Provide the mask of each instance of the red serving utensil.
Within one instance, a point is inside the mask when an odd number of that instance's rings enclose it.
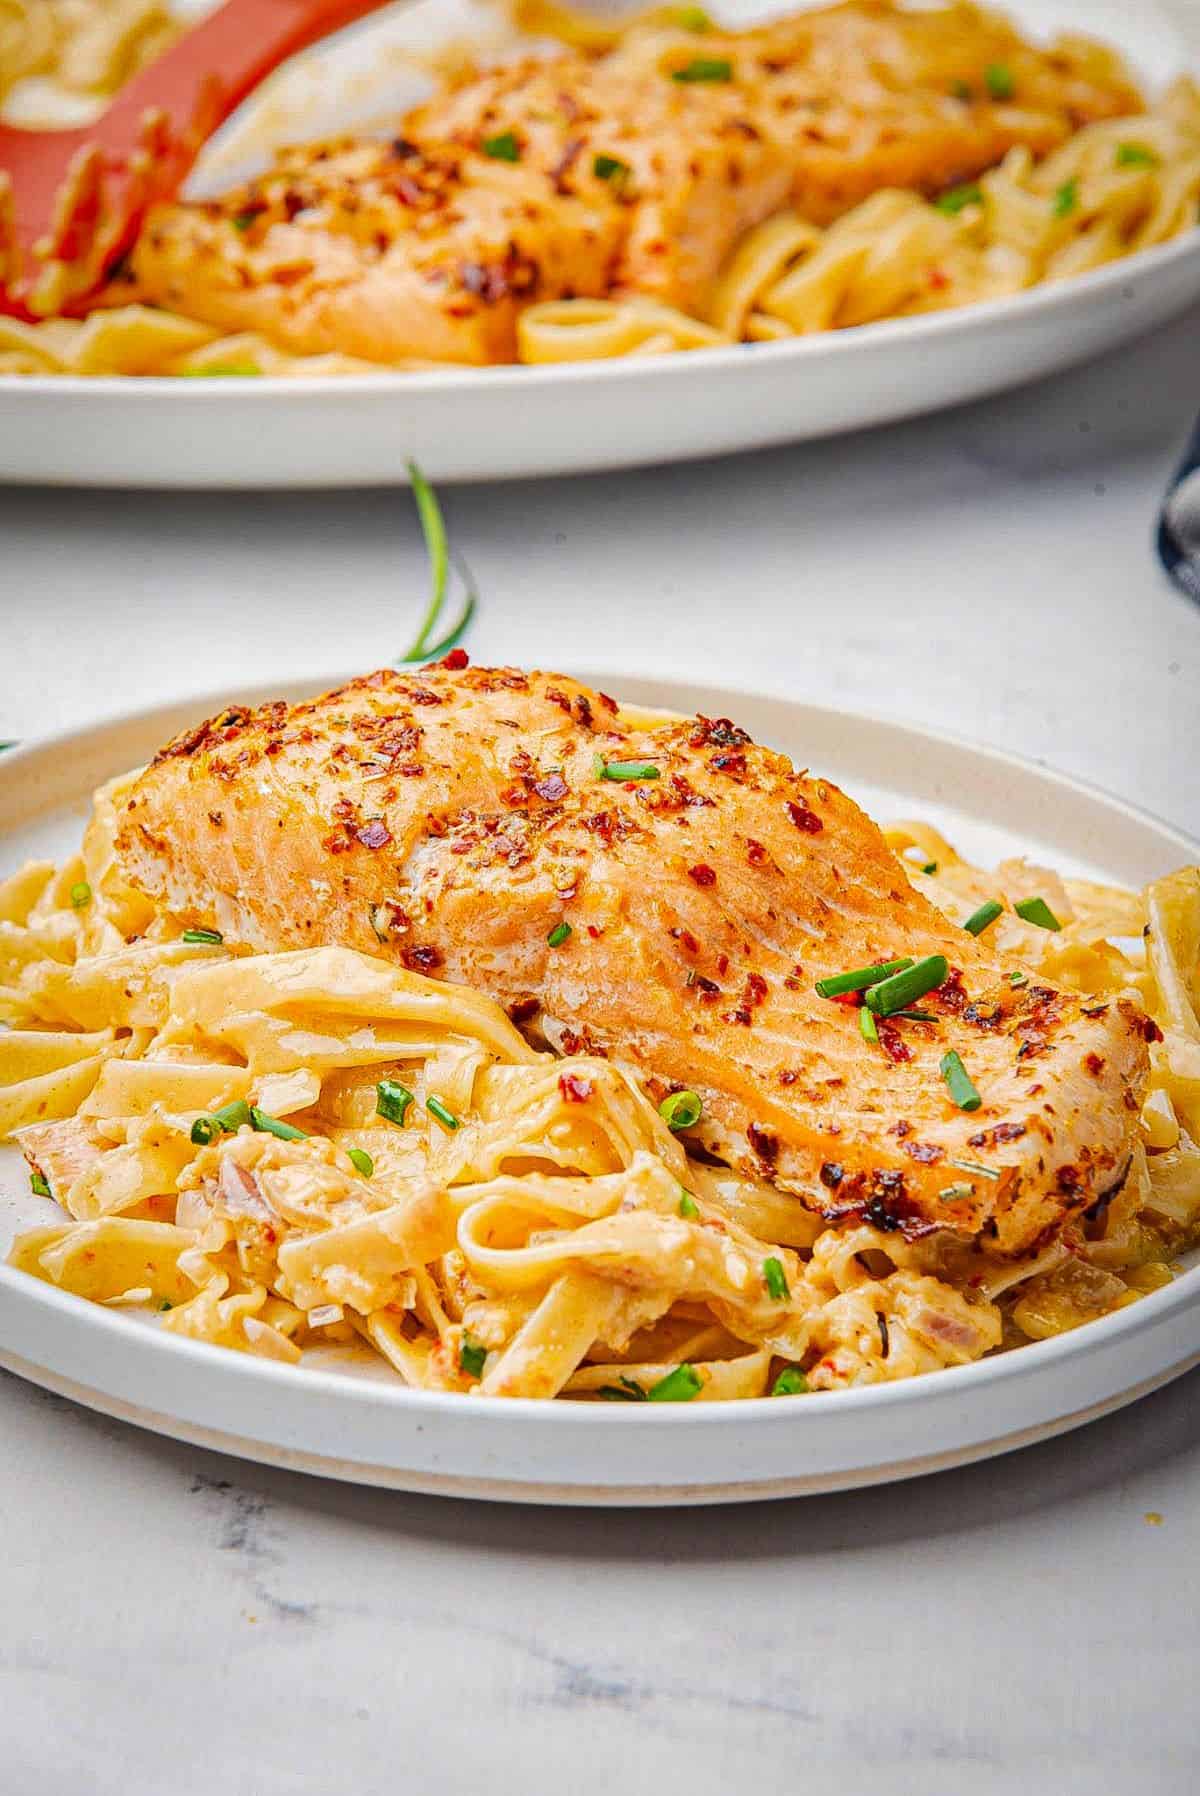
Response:
[[[384,4],[384,0],[227,0],[127,84],[100,118],[85,127],[66,130],[29,130],[0,125],[0,312],[28,319],[85,309],[116,261],[131,247],[149,206],[176,194],[206,140],[266,76],[288,57]]]

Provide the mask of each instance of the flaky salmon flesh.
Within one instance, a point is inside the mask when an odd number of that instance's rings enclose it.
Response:
[[[253,330],[294,354],[339,352],[385,363],[411,358],[478,363],[514,360],[519,310],[541,300],[642,295],[704,315],[721,269],[744,233],[786,204],[824,225],[885,186],[932,194],[992,168],[1015,145],[1044,156],[1083,124],[1141,109],[1143,101],[1114,56],[1077,38],[1045,50],[1026,44],[1003,19],[966,6],[914,12],[875,0],[855,0],[741,33],[639,28],[606,55],[527,56],[446,85],[432,100],[397,121],[391,140],[344,139],[286,150],[268,173],[216,200],[153,210],[133,254],[129,277],[140,296],[230,331]]]
[[[657,1099],[685,1087],[704,1100],[694,1140],[738,1169],[771,1180],[832,1222],[860,1217],[913,1235],[944,1228],[1010,1255],[1027,1251],[1120,1184],[1130,1160],[1147,1068],[1147,1017],[1130,998],[1095,1004],[1041,982],[1014,988],[1001,959],[915,892],[876,825],[837,787],[757,744],[727,718],[648,722],[564,675],[466,666],[461,652],[422,672],[380,671],[308,703],[230,710],[171,742],[130,789],[116,848],[126,878],[187,925],[217,927],[231,947],[276,951],[340,944],[485,992],[568,1050],[610,1055],[634,1066]],[[816,981],[895,958],[944,955],[949,977],[920,1002],[928,1021],[880,1022],[880,1043],[864,1040],[856,1008],[818,995]],[[939,1068],[947,1050],[956,1049],[983,1102],[972,1114],[957,1108]]]

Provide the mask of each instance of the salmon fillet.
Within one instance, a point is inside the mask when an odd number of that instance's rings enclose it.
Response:
[[[737,1168],[769,1178],[833,1222],[859,1217],[915,1235],[940,1227],[1013,1255],[1028,1250],[1121,1183],[1131,1152],[1147,1065],[1147,1018],[1129,999],[1094,1005],[1044,984],[1014,989],[997,958],[914,891],[874,823],[832,783],[802,772],[725,719],[680,719],[656,728],[563,675],[465,667],[461,652],[419,674],[383,670],[308,703],[228,711],[171,742],[131,788],[116,849],[125,877],[188,924],[220,928],[229,944],[276,951],[339,943],[490,994],[520,1020],[539,1012],[548,1035],[570,1050],[612,1054],[640,1069],[655,1096],[690,1087],[705,1101],[696,1139]],[[951,974],[921,1005],[933,1021],[882,1024],[879,1046],[862,1039],[856,1010],[816,994],[816,980],[895,957],[945,954]],[[983,1100],[973,1115],[956,1108],[938,1069],[946,1049],[957,1049]],[[658,769],[626,782],[602,774],[614,760]]]
[[[382,362],[415,357],[475,363],[516,359],[515,314],[536,300],[638,294],[704,315],[716,278],[741,236],[788,202],[822,225],[888,185],[934,192],[981,173],[1017,144],[1043,156],[1081,124],[1141,108],[1142,100],[1115,57],[1078,39],[1045,52],[1026,45],[1004,21],[966,6],[913,14],[880,0],[856,1],[738,34],[638,28],[607,54],[520,59],[449,86],[401,120],[392,144],[347,139],[286,150],[268,173],[215,201],[154,209],[132,255],[130,278],[140,296],[231,331],[254,330],[293,354],[340,352]]]

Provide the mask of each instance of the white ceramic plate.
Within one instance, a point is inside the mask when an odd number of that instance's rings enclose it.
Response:
[[[0,1267],[0,1363],[34,1382],[143,1427],[247,1457],[350,1480],[480,1498],[579,1504],[645,1505],[755,1499],[853,1487],[959,1464],[1048,1437],[1131,1401],[1200,1362],[1200,1265],[1165,1289],[1082,1330],[990,1360],[908,1382],[798,1400],[646,1408],[484,1400],[408,1391],[374,1357],[331,1351],[290,1368],[180,1339]],[[757,696],[637,678],[604,681],[630,702],[737,718],[755,734],[841,782],[879,817],[927,816],[982,862],[1025,851],[1067,870],[1137,885],[1197,856],[1197,846],[1165,825],[1099,792],[1018,759],[891,723]],[[232,701],[281,696],[273,687],[148,711],[0,757],[0,868],[75,846],[92,787],[146,757],[173,732]],[[60,1214],[30,1194],[22,1160],[12,1148],[0,1150],[0,1257],[15,1230]]]
[[[1200,296],[1200,230],[1192,236],[1102,268],[1077,280],[954,312],[889,322],[795,341],[618,362],[323,379],[224,381],[39,378],[0,379],[0,479],[105,486],[257,488],[402,482],[408,457],[436,479],[469,480],[578,472],[700,457],[879,424],[978,397],[1072,365],[1160,325]],[[361,123],[367,129],[421,95],[403,46],[457,37],[478,17],[478,0],[424,0],[388,13],[284,70],[210,148],[192,183],[196,192],[212,191],[261,162],[272,144]],[[1034,37],[1062,29],[1088,30],[1124,49],[1152,90],[1200,60],[1193,0],[1010,0],[1008,9]],[[794,7],[803,0],[727,0],[715,10],[735,22]]]

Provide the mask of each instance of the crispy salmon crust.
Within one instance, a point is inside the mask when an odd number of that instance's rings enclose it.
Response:
[[[1146,1016],[1130,999],[1095,1005],[1041,983],[1014,989],[997,958],[915,892],[875,824],[837,788],[754,742],[729,719],[682,719],[654,729],[566,676],[460,665],[379,672],[304,704],[230,710],[171,742],[130,791],[117,849],[126,877],[186,923],[218,926],[229,943],[263,951],[341,944],[489,993],[520,1019],[537,1010],[560,1025],[568,1044],[631,1061],[659,1093],[688,1086],[705,1100],[699,1139],[739,1168],[772,1179],[833,1222],[859,1217],[913,1234],[946,1228],[1011,1255],[1027,1251],[1120,1184],[1130,1159],[1147,1067]],[[920,1005],[935,1020],[884,1025],[882,1047],[863,1040],[855,1008],[817,996],[817,979],[895,957],[945,954],[951,976]],[[971,1115],[955,1107],[938,1067],[947,1049],[958,1051],[983,1099]],[[646,763],[658,776],[616,781],[600,774],[611,761]]]
[[[642,295],[704,315],[719,273],[742,235],[788,203],[823,225],[885,186],[935,192],[979,175],[1017,145],[1044,156],[1084,123],[1141,109],[1144,102],[1115,57],[1078,39],[1043,51],[1026,43],[1001,19],[963,6],[913,13],[878,0],[856,0],[740,33],[637,30],[606,56],[523,57],[449,86],[400,121],[391,143],[347,139],[284,150],[268,173],[216,200],[155,208],[132,254],[131,279],[139,295],[230,331],[252,330],[293,354],[341,353],[385,363],[414,358],[477,364],[515,360],[517,313],[537,300]],[[698,66],[708,77],[676,79]]]

